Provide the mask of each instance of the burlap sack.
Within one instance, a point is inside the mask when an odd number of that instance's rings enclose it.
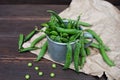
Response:
[[[88,57],[87,58],[86,62],[83,69],[79,71],[86,73],[87,74],[94,75],[99,77],[103,76],[102,75],[104,71],[105,73],[108,78],[108,80],[120,80],[120,36],[120,11],[111,4],[110,3],[103,0],[72,0],[72,1],[69,7],[62,12],[60,14],[61,17],[66,18],[76,19],[78,15],[80,15],[82,13],[81,17],[81,21],[83,21],[91,23],[93,26],[90,28],[92,29],[98,33],[106,45],[110,47],[111,51],[108,52],[109,57],[114,61],[115,61],[116,66],[112,67],[109,67],[103,60],[101,56],[98,51],[94,50],[92,50],[92,54]],[[34,35],[31,40],[25,43],[24,43],[23,47],[28,47],[32,41],[42,34],[44,33],[39,33],[35,35]],[[49,60],[53,61],[48,54],[47,52],[44,57],[45,58]],[[45,39],[36,45],[38,46],[39,47],[44,43],[46,39]],[[36,50],[31,52],[35,54],[38,55],[38,54],[40,50]],[[71,64],[70,68],[73,69],[74,69],[73,64]]]

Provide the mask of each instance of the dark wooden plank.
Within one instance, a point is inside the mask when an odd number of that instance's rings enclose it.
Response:
[[[19,16],[27,17],[25,16],[30,16],[37,17],[35,16],[40,17],[48,17],[49,15],[49,13],[47,13],[47,10],[53,10],[59,13],[60,12],[64,10],[67,6],[68,5],[0,5],[0,17],[9,17],[7,16],[11,17],[9,16],[19,17],[17,16],[21,17]]]
[[[0,23],[1,27],[0,25],[0,37],[5,37],[3,38],[8,37],[17,37],[20,33],[27,34],[34,29],[34,26],[38,26],[40,29],[40,24],[46,21],[44,20],[33,20],[35,21],[29,20],[1,20]]]
[[[18,46],[17,41],[18,43],[18,37],[6,37],[2,38],[4,37],[0,38],[0,59],[3,59],[1,60],[5,59],[9,59],[10,57],[10,59],[21,58],[30,58],[28,57],[32,58],[30,57],[34,58],[37,56],[33,54],[28,53],[30,52],[26,53],[19,53],[18,50]]]
[[[71,4],[69,3],[73,0],[1,0],[0,3],[1,4],[53,4],[51,5],[55,4],[59,5],[63,4],[61,5],[66,4],[66,5]],[[108,1],[115,5],[120,5],[120,0],[105,0]]]
[[[96,77],[92,77],[94,76],[87,75],[83,73],[77,74],[79,73],[77,73],[72,70],[62,70],[63,66],[57,65],[57,68],[56,69],[52,69],[51,65],[52,65],[53,62],[47,61],[45,62],[43,61],[36,63],[30,60],[26,61],[22,60],[21,61],[17,61],[7,62],[3,61],[1,62],[0,60],[0,80],[25,80],[24,77],[25,74],[29,74],[31,75],[31,79],[29,80],[98,80],[98,78]],[[41,77],[40,78],[37,74],[38,71],[35,71],[34,68],[36,66],[40,67],[40,70],[38,70],[44,72],[44,75]],[[53,72],[57,75],[53,78],[50,78],[49,74],[52,72]],[[27,68],[27,64],[28,62],[32,62],[33,64],[33,66],[29,68],[28,66]]]
[[[14,0],[1,0],[0,3],[1,4],[59,4],[57,5],[64,4],[68,4],[72,1],[70,0],[16,0],[18,1]]]

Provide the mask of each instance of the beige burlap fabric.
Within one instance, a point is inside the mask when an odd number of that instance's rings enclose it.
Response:
[[[97,32],[103,40],[105,44],[111,48],[111,51],[108,52],[109,57],[114,61],[115,61],[116,66],[112,67],[109,67],[103,60],[101,56],[98,51],[94,50],[92,50],[92,54],[88,57],[87,58],[86,62],[83,69],[79,71],[86,73],[86,74],[95,75],[101,77],[104,71],[108,78],[108,80],[120,80],[120,11],[111,4],[103,0],[72,0],[72,1],[69,7],[62,12],[60,14],[61,17],[66,18],[76,19],[78,15],[80,15],[82,13],[81,17],[81,21],[83,21],[91,23],[93,26],[92,25],[91,29]],[[28,47],[32,41],[42,34],[44,33],[39,33],[35,35],[34,35],[31,40],[25,43],[24,43],[23,47]],[[53,61],[48,54],[47,52],[44,57],[45,58],[49,60]],[[44,40],[37,44],[37,46],[41,46],[45,41],[47,39],[44,39]],[[40,50],[36,50],[31,52],[35,54],[38,55],[38,54]],[[73,64],[71,64],[70,68],[73,69],[74,69]]]

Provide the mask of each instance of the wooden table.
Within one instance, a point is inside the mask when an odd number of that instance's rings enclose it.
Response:
[[[77,73],[72,70],[62,70],[63,68],[63,66],[57,64],[57,68],[56,69],[52,69],[51,65],[54,63],[43,58],[40,62],[34,62],[36,55],[29,53],[31,52],[23,53],[19,53],[18,50],[18,36],[20,33],[27,34],[33,29],[35,25],[40,26],[40,24],[48,20],[49,19],[49,15],[46,11],[46,10],[51,9],[57,11],[58,13],[65,9],[65,8],[69,6],[66,5],[0,5],[0,80],[25,80],[24,76],[25,74],[29,74],[31,75],[31,79],[29,80],[106,80],[106,78],[104,75],[103,77],[99,79],[98,77],[93,76],[82,73]],[[44,75],[41,77],[40,78],[37,74],[38,71],[35,71],[34,68],[35,66],[39,66],[40,67],[40,71],[44,71]],[[53,72],[56,74],[55,78],[50,78],[49,73]],[[33,63],[33,67],[30,68],[26,66],[28,62],[32,62]]]

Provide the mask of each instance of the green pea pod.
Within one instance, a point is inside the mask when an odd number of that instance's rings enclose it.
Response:
[[[110,59],[106,53],[104,48],[103,45],[98,45],[100,46],[99,50],[104,61],[110,66],[115,66],[114,62],[111,60]]]
[[[45,33],[48,35],[50,35],[50,31],[53,31],[49,28],[46,28]]]
[[[47,40],[43,45],[38,56],[37,55],[36,61],[38,61],[43,57],[47,50],[48,44]]]
[[[96,40],[99,44],[104,44],[102,40],[97,34],[97,33],[92,30],[88,29],[85,30],[90,33],[91,35],[92,33],[92,35]]]
[[[88,27],[92,26],[92,25],[86,22],[79,21],[78,24],[79,25],[81,25],[85,27]],[[76,22],[76,20],[73,20],[71,21]],[[68,18],[68,20],[69,20],[69,19]]]
[[[84,26],[85,27],[89,27],[93,25],[90,24],[85,22],[79,21],[79,23],[77,24]]]
[[[42,23],[41,26],[49,28],[47,27],[49,27],[48,23]]]
[[[65,33],[62,33],[62,37],[66,38],[69,37],[69,34]]]
[[[57,36],[55,39],[56,42],[62,42],[60,36]]]
[[[91,47],[93,47],[99,49],[99,44],[95,43],[91,43],[90,46]],[[84,40],[85,45],[86,44],[90,42],[88,40]]]
[[[56,37],[58,37],[54,35],[50,35],[50,37],[54,42]]]
[[[81,56],[86,56],[85,48],[84,45],[85,47],[84,42],[84,36],[82,36],[80,37],[81,49]]]
[[[25,37],[24,42],[28,41],[38,30],[37,26],[33,31],[32,31]]]
[[[58,36],[58,33],[55,31],[51,31],[50,34],[53,35]]]
[[[76,40],[78,39],[76,38],[79,38],[81,34],[81,32],[80,32],[76,34],[71,36],[69,40],[71,41],[69,42],[72,42]]]
[[[99,44],[95,43],[91,43],[90,46],[91,47],[99,49]],[[104,46],[105,51],[110,51],[110,48],[104,45],[103,48]],[[84,42],[86,45],[89,41],[88,40],[84,40]]]
[[[18,46],[20,47],[17,49],[21,49],[22,47],[22,45],[24,41],[24,36],[25,35],[21,34],[19,36]]]
[[[78,71],[79,73],[79,60],[80,50],[81,46],[79,42],[78,41],[75,45],[74,60],[74,67],[77,73]]]
[[[31,43],[31,47],[35,47],[36,44],[46,37],[46,35],[44,34],[42,35],[37,38]]]
[[[24,48],[19,50],[20,53],[26,52],[39,49],[38,47],[27,47],[29,48]]]
[[[85,47],[86,55],[90,55],[90,50],[88,46],[86,49]]]
[[[69,67],[72,61],[72,47],[70,43],[67,43],[67,49],[66,58],[64,66],[64,69],[70,68]]]
[[[76,22],[75,23],[75,28],[79,30],[79,24],[80,16],[78,16],[78,18]]]
[[[84,57],[83,55],[80,60],[80,69],[82,69],[85,63],[86,59],[85,55]]]
[[[55,12],[51,10],[47,10],[47,12],[51,13],[55,18],[56,16],[56,18],[62,27],[65,27],[66,26],[60,16]]]
[[[60,38],[63,43],[67,43],[68,41],[68,39],[66,38],[62,38],[64,37]]]
[[[55,30],[56,28],[56,24],[55,26],[54,22],[48,22],[49,27],[51,30]]]
[[[67,26],[68,29],[72,29],[72,21],[70,19]]]
[[[76,34],[82,31],[79,30],[73,29],[66,29],[58,27],[56,27],[57,31],[61,33],[74,34]]]

